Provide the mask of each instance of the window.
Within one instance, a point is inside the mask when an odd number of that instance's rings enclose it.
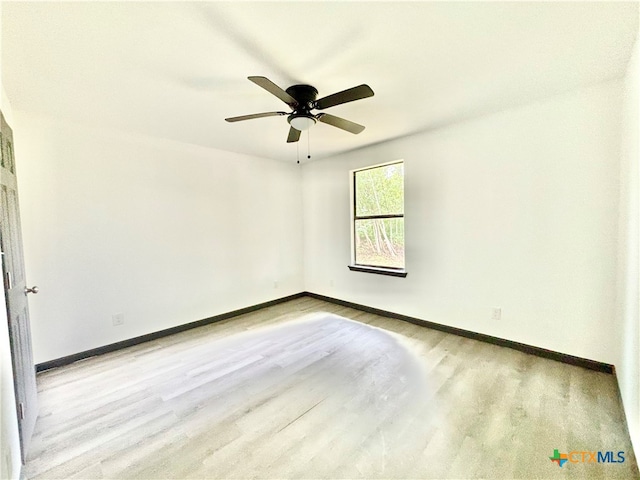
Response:
[[[349,268],[353,270],[400,276],[406,276],[404,249],[404,163],[400,161],[359,170],[353,172],[353,264]]]

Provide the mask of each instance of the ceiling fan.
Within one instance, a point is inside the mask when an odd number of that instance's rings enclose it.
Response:
[[[288,113],[283,111],[269,112],[226,118],[227,123],[265,117],[289,115],[287,119],[290,126],[287,143],[299,142],[301,131],[308,129],[318,121],[355,134],[362,132],[366,127],[345,119],[325,113],[314,114],[310,111],[316,109],[321,110],[338,105],[373,96],[374,92],[368,85],[363,84],[316,100],[318,90],[310,85],[294,85],[284,90],[265,77],[259,76],[250,76],[248,79],[277,97],[289,106],[293,111]]]

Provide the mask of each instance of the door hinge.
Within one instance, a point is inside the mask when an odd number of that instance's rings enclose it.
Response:
[[[5,275],[6,276],[6,280],[7,290],[11,290],[13,288],[12,281],[12,276],[10,271],[7,271]]]
[[[18,405],[18,413],[20,420],[24,420],[25,418],[25,414],[24,403],[20,402]]]

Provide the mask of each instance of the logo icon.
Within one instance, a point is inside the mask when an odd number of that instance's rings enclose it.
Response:
[[[548,458],[553,462],[557,463],[559,467],[561,467],[568,461],[568,457],[567,454],[560,454],[558,449],[554,449],[554,455]]]
[[[574,464],[579,463],[597,463],[601,464],[606,463],[610,464],[623,463],[625,462],[625,451],[620,451],[616,452],[612,451],[572,451],[568,453],[560,453],[558,449],[554,449],[554,455],[548,458],[553,462],[557,463],[559,467],[562,467],[567,461]]]

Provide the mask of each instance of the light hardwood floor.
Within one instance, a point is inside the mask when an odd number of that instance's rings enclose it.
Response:
[[[24,474],[27,479],[108,478],[114,479],[251,478],[491,478],[639,478],[613,376],[611,376],[305,297],[262,310],[39,374],[40,414]],[[555,451],[625,451],[625,463],[566,463],[562,468],[548,459]]]

